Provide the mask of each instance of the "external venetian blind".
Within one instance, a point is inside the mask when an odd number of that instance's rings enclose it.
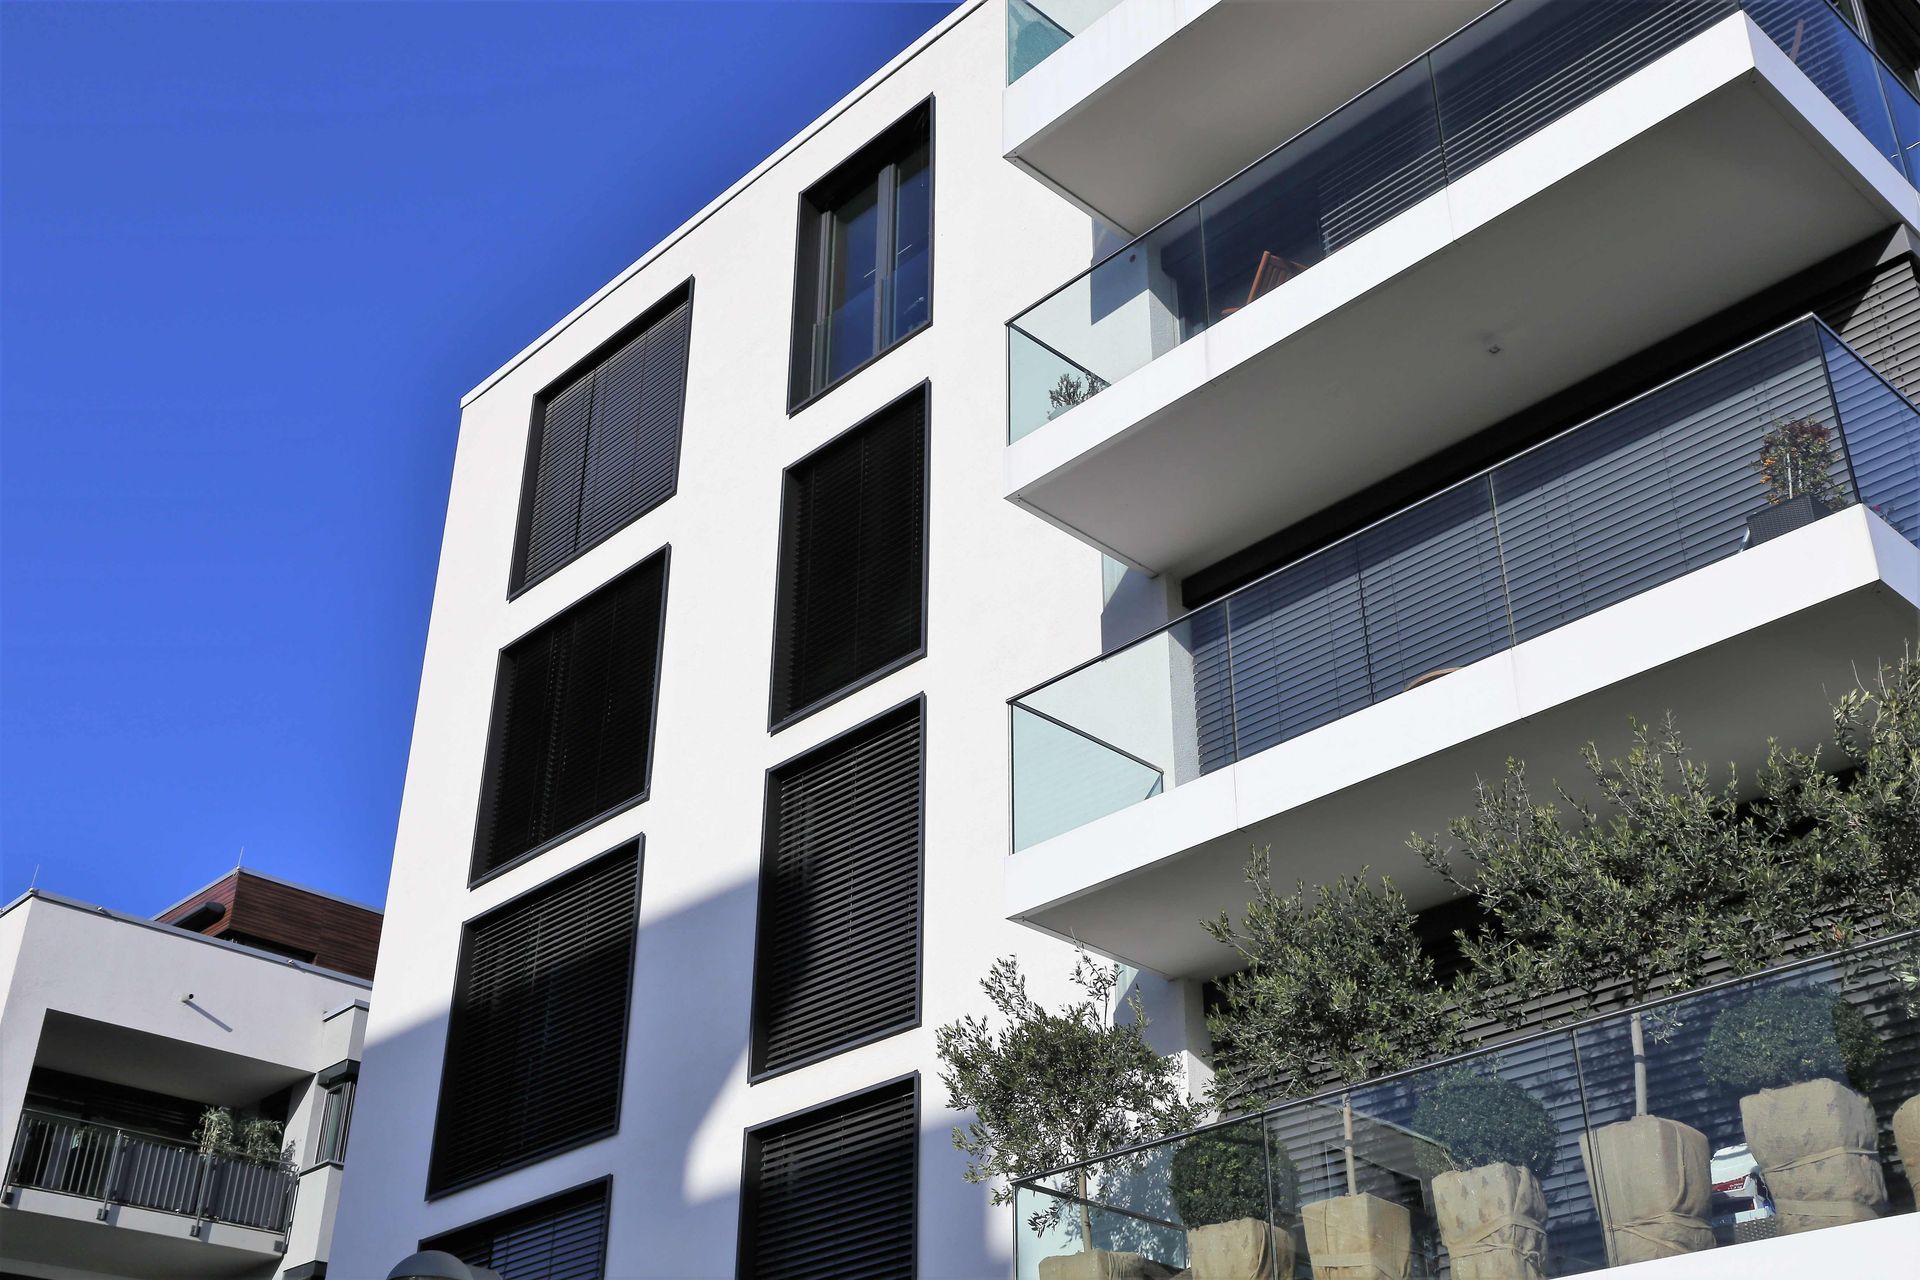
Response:
[[[642,316],[541,395],[536,401],[513,584],[515,590],[541,580],[669,497],[675,492],[684,405],[692,306],[690,283]]]
[[[923,386],[796,464],[786,473],[771,718],[776,726],[787,723],[848,689],[917,655],[923,648],[927,392]]]
[[[600,1280],[604,1273],[608,1220],[609,1182],[602,1180],[422,1242],[422,1248],[442,1250],[471,1265],[491,1268],[505,1280]]]
[[[752,1048],[754,1074],[782,1070],[918,1024],[922,843],[922,705],[916,701],[776,769],[770,774],[760,890]]]
[[[749,1132],[738,1275],[753,1280],[897,1280],[915,1275],[917,1080],[909,1078]]]
[[[505,649],[501,653],[471,875],[477,880],[558,837],[643,796],[648,784],[667,564],[662,551]]]
[[[640,842],[633,841],[469,923],[465,929],[450,1021],[429,1180],[430,1194],[457,1188],[607,1135],[617,1127],[640,877]]]

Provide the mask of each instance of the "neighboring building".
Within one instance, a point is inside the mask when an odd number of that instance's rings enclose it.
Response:
[[[150,921],[32,889],[0,912],[0,1145],[9,1154],[0,1206],[0,1275],[63,1280],[316,1280],[326,1274],[365,1026],[380,912],[252,872],[235,871]],[[196,1137],[207,1109],[284,1124],[285,1155],[279,1163],[205,1153]],[[334,958],[339,970],[312,963],[306,956]]]
[[[1389,870],[1423,910],[1447,903],[1403,843],[1469,805],[1474,781],[1513,754],[1569,778],[1581,743],[1622,744],[1630,717],[1677,713],[1707,760],[1824,740],[1829,697],[1915,639],[1920,586],[1920,279],[1915,27],[1905,0],[1832,10],[1819,0],[1220,1],[969,2],[466,397],[422,680],[337,1270],[373,1278],[421,1246],[517,1279],[1033,1275],[1045,1249],[959,1176],[933,1029],[983,1007],[977,984],[993,956],[1020,954],[1043,999],[1061,992],[1074,938],[1122,962],[1196,1089],[1209,1077],[1204,988],[1229,960],[1195,922],[1242,905],[1247,846],[1272,843],[1282,880]],[[1761,438],[1780,421],[1829,429],[1847,465],[1833,515],[1750,532]]]

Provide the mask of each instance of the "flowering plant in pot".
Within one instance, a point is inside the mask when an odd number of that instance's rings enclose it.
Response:
[[[1844,486],[1834,477],[1834,430],[1812,417],[1790,419],[1778,419],[1763,437],[1754,465],[1767,492],[1768,506],[1748,516],[1748,545],[1755,545],[1799,527],[1837,509],[1845,500]]]
[[[1448,1250],[1455,1280],[1541,1280],[1544,1275],[1547,1207],[1541,1185],[1556,1164],[1558,1131],[1544,1105],[1518,1084],[1466,1068],[1446,1072],[1422,1090],[1412,1118],[1413,1130],[1434,1144],[1422,1149],[1423,1171],[1429,1175],[1441,1237]]]
[[[1169,1190],[1177,1214],[1188,1230],[1188,1273],[1193,1280],[1290,1280],[1294,1273],[1295,1246],[1290,1223],[1297,1210],[1299,1174],[1284,1147],[1267,1141],[1260,1119],[1250,1119],[1200,1132],[1183,1143],[1170,1161]]]
[[[1778,1233],[1788,1234],[1877,1217],[1886,1209],[1887,1191],[1877,1149],[1878,1124],[1871,1101],[1850,1085],[1868,1083],[1884,1048],[1864,1015],[1846,1000],[1812,986],[1774,986],[1729,1006],[1715,1018],[1700,1059],[1709,1081],[1739,1096],[1743,1125],[1749,1147],[1774,1197]]]

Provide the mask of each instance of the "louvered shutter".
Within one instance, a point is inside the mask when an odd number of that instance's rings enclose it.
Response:
[[[636,840],[468,924],[465,928],[434,1138],[430,1191],[467,1184],[611,1133],[617,1124],[639,887],[640,851]]]
[[[535,438],[514,583],[517,589],[541,580],[674,494],[684,407],[692,302],[684,289],[599,350],[536,405]]]
[[[487,1219],[423,1243],[423,1247],[448,1252],[469,1264],[491,1268],[505,1280],[601,1280],[604,1273],[608,1218],[608,1182],[602,1181]]]
[[[922,707],[917,701],[773,771],[769,783],[766,847],[763,853],[756,962],[753,1071],[777,1071],[914,1025],[919,1015],[922,746]]]
[[[910,1078],[751,1132],[749,1136],[741,1253],[736,1274],[752,1280],[898,1280],[915,1275],[915,1219],[917,1147],[916,1081]]]
[[[647,788],[662,612],[665,604],[666,558],[661,552],[502,651],[472,871],[476,879],[643,794]]]
[[[774,659],[772,720],[779,724],[922,649],[926,431],[926,396],[923,390],[914,392],[832,442],[788,471],[783,512],[780,595]]]

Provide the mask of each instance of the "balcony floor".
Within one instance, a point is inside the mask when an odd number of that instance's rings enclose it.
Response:
[[[285,1258],[276,1247],[282,1235],[223,1223],[201,1223],[202,1238],[191,1234],[195,1218],[121,1205],[112,1206],[105,1224],[95,1217],[100,1201],[22,1186],[14,1190],[14,1205],[0,1209],[0,1271],[34,1274],[33,1267],[55,1267],[54,1274],[137,1278],[141,1280],[268,1280]]]

